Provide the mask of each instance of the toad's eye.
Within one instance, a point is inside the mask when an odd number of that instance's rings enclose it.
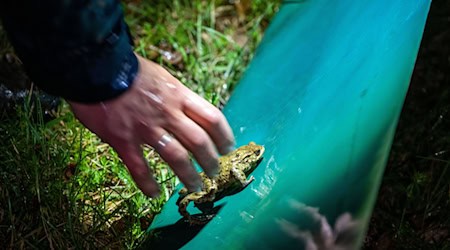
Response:
[[[260,150],[256,150],[255,152],[258,156],[259,155],[261,151]]]

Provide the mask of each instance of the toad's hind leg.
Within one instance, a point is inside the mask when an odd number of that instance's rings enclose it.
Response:
[[[180,201],[178,205],[179,207],[178,211],[184,218],[188,220],[191,225],[194,224],[204,224],[207,222],[204,220],[198,219],[190,215],[190,214],[187,210],[188,204],[192,201],[197,201],[202,199],[207,193],[203,191],[199,192],[197,192],[191,193],[187,195]]]
[[[190,219],[191,216],[187,210],[187,208],[189,204],[191,201],[195,201],[199,199],[205,195],[205,192],[201,191],[202,192],[197,192],[191,193],[182,198],[180,202],[178,204],[179,208],[178,210],[181,215],[187,219]]]
[[[178,195],[179,193],[179,197],[176,202],[176,205],[180,205],[179,204],[182,200],[182,199],[186,197],[189,193],[187,189],[188,188],[183,187],[180,191],[179,189]]]

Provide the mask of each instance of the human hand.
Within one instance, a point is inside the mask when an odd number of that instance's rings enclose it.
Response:
[[[190,161],[188,151],[192,154],[208,176],[218,175],[218,157],[217,150],[222,154],[226,154],[234,148],[234,137],[230,127],[222,113],[214,106],[187,88],[168,72],[157,64],[138,56],[140,68],[132,86],[124,93],[115,99],[95,104],[84,104],[73,102],[69,102],[75,115],[85,126],[114,148],[123,161],[137,185],[146,195],[155,197],[159,192],[159,188],[146,161],[143,157],[141,145],[146,144],[152,146],[169,165],[189,191],[199,191],[202,184],[201,179]]]

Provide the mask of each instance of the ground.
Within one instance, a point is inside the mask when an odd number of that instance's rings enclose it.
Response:
[[[450,249],[450,172],[449,168],[450,162],[450,92],[450,11],[450,1],[436,0],[432,4],[411,83],[405,102],[377,201],[366,240],[366,249]]]
[[[1,111],[0,142],[0,248],[136,248],[145,238],[145,230],[170,194],[177,181],[152,149],[146,148],[145,155],[164,189],[161,199],[149,200],[138,191],[114,152],[81,126],[67,109],[67,105],[62,103],[53,120],[47,120],[51,114],[35,112],[38,103],[27,94],[21,97],[25,104],[20,104],[14,112],[8,108]],[[446,0],[434,0],[409,91],[405,103],[365,243],[364,249],[450,249],[449,235],[450,215],[450,169],[449,100],[450,36],[450,3]],[[251,57],[280,1],[242,1],[238,4],[232,4],[227,1],[181,1],[150,1],[128,0],[125,5],[127,19],[134,37],[137,52],[164,65],[185,84],[218,107],[224,104]],[[0,82],[14,83],[28,90],[30,82],[22,72],[18,61],[0,28]],[[49,106],[44,111],[52,112]]]

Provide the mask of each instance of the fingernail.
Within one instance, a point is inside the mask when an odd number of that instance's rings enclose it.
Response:
[[[208,177],[213,178],[213,177],[217,177],[219,174],[219,168],[218,168],[216,169],[215,169],[208,174]]]
[[[203,184],[201,180],[202,179],[198,179],[196,180],[195,181],[195,182],[188,186],[189,185],[185,185],[187,189],[191,192],[197,192],[201,191]]]
[[[235,149],[234,145],[232,145],[225,148],[226,153],[225,151],[225,154],[227,154],[233,151],[234,149],[235,151]]]
[[[190,191],[188,192],[200,192],[201,190],[201,186],[197,186],[195,187],[186,188]]]
[[[149,195],[151,198],[157,198],[160,194],[159,188],[158,190],[150,192]]]
[[[207,164],[207,166],[202,167],[207,176],[211,178],[217,176],[219,173],[219,162],[218,157],[215,157],[210,159],[209,164]]]

